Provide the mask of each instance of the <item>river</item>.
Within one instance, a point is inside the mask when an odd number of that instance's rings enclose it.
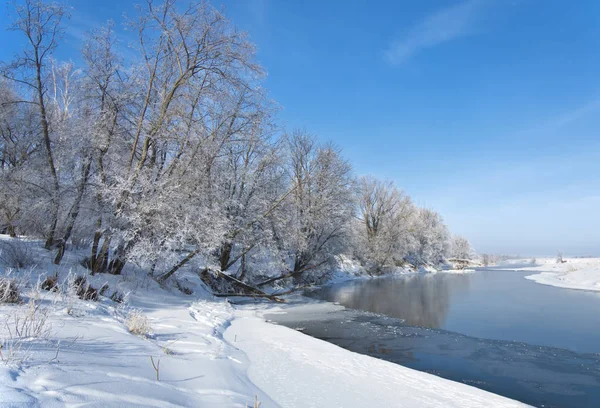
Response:
[[[269,319],[353,351],[374,356],[412,368],[471,385],[539,407],[600,407],[600,293],[577,291],[541,285],[526,279],[527,273],[497,269],[486,269],[467,274],[417,274],[398,277],[351,281],[324,287],[306,294],[314,298],[343,305],[347,309],[324,313],[289,313],[282,315],[269,315]]]

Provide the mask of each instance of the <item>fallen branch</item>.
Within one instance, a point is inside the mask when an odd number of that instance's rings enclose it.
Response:
[[[266,294],[255,294],[235,293],[215,293],[217,294],[212,294],[216,297],[241,297],[262,298],[266,298],[272,301],[274,301],[280,303],[285,303],[285,300],[281,299],[274,295]]]
[[[280,280],[292,277],[298,276],[303,273],[309,270],[317,268],[326,263],[328,261],[323,261],[319,263],[311,266],[308,266],[297,271],[290,271],[276,277],[268,279],[256,285],[257,287],[261,287]]]
[[[273,301],[282,302],[282,300],[259,289],[245,283],[230,275],[224,273],[220,271],[217,271],[217,275],[239,287],[252,293],[248,294],[241,294],[238,296],[246,296],[251,297],[251,296],[268,298]]]
[[[178,270],[186,264],[197,255],[200,251],[200,249],[191,252],[182,260],[172,268],[168,272],[157,278],[157,282],[162,283],[163,283]]]

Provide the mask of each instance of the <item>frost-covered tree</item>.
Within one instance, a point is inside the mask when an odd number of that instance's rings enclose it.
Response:
[[[357,190],[358,202],[358,220],[355,224],[354,230],[356,252],[374,271],[381,272],[383,268],[401,263],[414,247],[415,242],[412,230],[417,209],[408,196],[397,188],[392,182],[386,182],[370,177],[362,177],[358,182]]]
[[[12,63],[1,68],[3,76],[23,88],[24,99],[15,102],[33,104],[36,108],[38,117],[40,137],[46,158],[46,166],[43,176],[49,178],[49,188],[40,189],[46,191],[49,204],[48,224],[45,229],[46,240],[45,248],[50,249],[54,242],[58,222],[61,194],[60,177],[56,161],[54,143],[57,137],[53,135],[53,125],[50,120],[51,113],[48,109],[49,73],[50,60],[57,46],[62,34],[62,21],[67,15],[65,7],[57,3],[47,3],[41,0],[24,0],[23,4],[15,2],[15,21],[10,29],[20,32],[26,38],[25,47]]]
[[[351,167],[337,147],[319,141],[303,130],[287,134],[275,124],[275,106],[261,86],[265,71],[255,62],[255,46],[218,11],[205,2],[143,1],[126,25],[138,42],[129,48],[127,58],[119,56],[119,39],[111,21],[102,27],[93,27],[83,42],[81,64],[53,60],[67,14],[63,5],[37,0],[23,0],[16,3],[13,28],[23,34],[24,48],[13,62],[0,64],[0,232],[12,235],[23,234],[43,238],[47,248],[56,250],[53,262],[60,263],[69,245],[89,245],[89,255],[83,262],[93,273],[120,273],[128,262],[144,269],[160,283],[167,280],[183,267],[196,268],[205,277],[211,275],[216,288],[265,295],[261,289],[272,284],[299,285],[311,282],[331,269],[336,255],[353,253],[375,272],[411,261],[415,263],[437,263],[448,253],[448,231],[437,213],[416,207],[408,196],[392,184],[367,177],[355,181]]]
[[[353,205],[351,166],[342,158],[338,149],[329,144],[323,145],[318,144],[315,138],[303,131],[297,130],[287,137],[289,193],[285,201],[271,217],[271,224],[276,245],[287,269],[285,273],[262,282],[262,285],[286,278],[293,278],[297,281],[305,281],[309,272],[316,272],[333,260],[334,256],[344,250],[349,231],[349,225],[353,212]]]
[[[209,255],[226,239],[227,205],[218,192],[221,165],[232,143],[247,137],[256,118],[256,110],[250,101],[258,87],[256,80],[262,76],[262,70],[254,61],[254,48],[244,34],[234,29],[221,13],[204,3],[195,3],[182,10],[171,0],[159,5],[148,1],[130,25],[138,33],[141,64],[133,69],[131,80],[137,92],[130,106],[130,122],[135,124],[128,136],[131,148],[123,172],[117,176],[111,188],[118,228],[113,237],[118,249],[109,269],[118,274],[127,260],[149,264],[151,270],[163,269],[162,281],[199,254]],[[189,249],[191,253],[180,259],[179,248]]]
[[[418,210],[413,227],[413,233],[416,240],[416,250],[410,255],[414,261],[420,263],[437,264],[444,261],[450,248],[450,234],[440,215],[434,211],[429,209],[422,208]]]
[[[10,82],[0,79],[0,231],[15,237],[18,231],[22,233],[26,232],[27,221],[36,218],[32,213],[39,195],[44,194],[43,186],[30,183],[40,147],[37,136],[36,115],[33,105],[19,102],[19,96]]]
[[[474,252],[468,240],[462,236],[454,235],[451,240],[450,245],[450,251],[449,255],[451,258],[463,260],[469,260],[473,258]]]

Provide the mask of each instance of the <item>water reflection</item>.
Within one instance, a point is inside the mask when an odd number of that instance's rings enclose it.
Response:
[[[356,281],[327,287],[311,292],[309,296],[330,301],[337,302],[348,308],[362,310],[403,319],[408,325],[433,328],[442,328],[447,317],[452,298],[467,292],[470,286],[471,275],[467,274],[450,276],[446,274],[427,274],[425,275],[416,275],[394,279],[387,278],[364,281]]]

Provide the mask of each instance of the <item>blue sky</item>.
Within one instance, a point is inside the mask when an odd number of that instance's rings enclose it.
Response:
[[[572,255],[600,254],[600,3],[596,0],[567,0],[359,1],[213,0],[240,29],[246,30],[258,48],[258,59],[269,73],[265,86],[281,107],[280,120],[288,128],[303,127],[324,140],[331,140],[341,147],[358,174],[371,174],[396,181],[418,204],[440,211],[452,231],[467,236],[478,251],[530,255],[553,255],[558,249]],[[68,0],[74,11],[59,58],[67,58],[78,49],[81,32],[111,17],[120,24],[123,12],[131,13],[135,2]],[[7,59],[20,42],[11,33],[4,33],[0,58]],[[7,16],[2,14],[0,24],[7,26]]]

